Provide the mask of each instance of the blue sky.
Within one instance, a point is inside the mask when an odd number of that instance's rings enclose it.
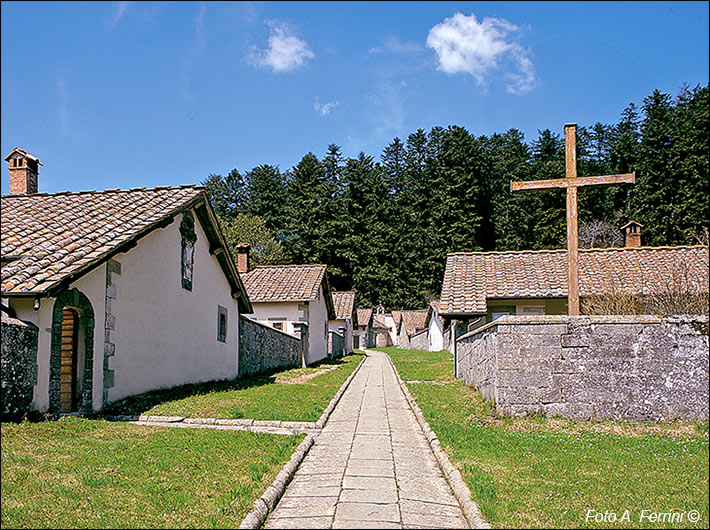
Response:
[[[345,156],[356,156],[360,150],[377,157],[394,136],[404,137],[419,128],[457,124],[476,134],[490,134],[517,127],[530,142],[545,127],[561,134],[564,123],[614,123],[630,101],[638,105],[656,88],[675,95],[683,84],[708,84],[708,2],[366,2],[163,3],[99,2],[1,2],[1,139],[3,156],[19,145],[41,159],[40,192],[186,184],[201,182],[209,173],[226,173],[234,167],[244,171],[265,162],[289,169],[308,151],[322,157],[331,142],[340,145]],[[8,193],[7,165],[2,171],[2,193]]]

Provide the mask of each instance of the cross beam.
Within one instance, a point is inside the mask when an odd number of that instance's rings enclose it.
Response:
[[[576,156],[576,124],[565,124],[565,178],[546,180],[519,182],[510,182],[511,192],[545,189],[563,188],[567,190],[566,208],[567,218],[567,251],[568,273],[568,314],[573,317],[579,314],[578,240],[577,188],[583,186],[608,184],[635,183],[635,173],[625,174],[582,177],[577,177]]]
[[[634,173],[598,176],[568,178],[533,181],[515,182],[510,182],[511,191],[524,191],[542,189],[564,188],[606,184],[631,183],[635,183],[635,171]]]

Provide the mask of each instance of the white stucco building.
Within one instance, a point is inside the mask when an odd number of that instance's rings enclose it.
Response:
[[[370,347],[370,327],[373,313],[372,309],[366,308],[358,308],[356,311],[357,320],[354,327],[353,335],[354,349],[364,349]]]
[[[253,314],[248,318],[292,335],[299,336],[298,324],[306,324],[309,340],[307,358],[304,363],[309,365],[326,358],[328,351],[328,341],[329,321],[335,318],[325,265],[285,265],[248,267],[249,246],[240,244],[237,248],[238,254],[238,266],[253,308]]]
[[[3,196],[1,208],[2,312],[38,327],[36,375],[32,406],[40,411],[63,412],[99,410],[108,403],[133,394],[181,384],[237,377],[238,370],[239,314],[252,311],[248,298],[225,244],[203,186],[191,186],[49,194],[37,193],[37,160],[19,148],[5,158],[10,162],[11,195]]]
[[[357,320],[357,314],[355,308],[355,291],[332,291],[332,297],[335,315],[335,319],[329,321],[329,329],[339,333],[344,332],[344,354],[352,354],[354,347],[353,340],[354,324]]]
[[[439,301],[435,300],[430,303],[426,318],[426,322],[429,346],[429,351],[440,351],[444,349],[444,342],[443,335],[444,331],[443,324],[443,319],[439,316],[440,306]]]

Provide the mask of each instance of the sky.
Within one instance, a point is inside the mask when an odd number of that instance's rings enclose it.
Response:
[[[62,2],[1,2],[0,64],[1,86],[0,140],[3,157],[19,146],[40,158],[39,192],[49,192],[191,184],[203,182],[208,176],[270,163],[288,171],[309,151],[322,158],[329,144],[337,144],[347,158],[362,151],[378,160],[382,151],[396,136],[404,139],[419,128],[462,126],[478,136],[519,128],[529,143],[545,128],[562,135],[564,124],[616,123],[630,102],[640,107],[655,88],[675,96],[683,85],[708,85],[709,2]],[[0,170],[2,193],[8,193],[8,170]]]

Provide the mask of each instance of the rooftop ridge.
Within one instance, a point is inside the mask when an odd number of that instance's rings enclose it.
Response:
[[[255,269],[274,268],[281,268],[312,267],[319,267],[317,268],[328,267],[324,264],[278,264],[276,265],[258,265],[251,268],[250,272]]]
[[[66,191],[51,193],[46,192],[30,194],[12,194],[2,195],[3,198],[24,198],[47,197],[85,195],[98,195],[114,193],[129,193],[139,191],[151,191],[174,190],[187,189],[204,190],[208,187],[198,184],[186,184],[188,185],[170,186],[158,186],[150,188],[143,187],[139,187],[124,189],[112,188],[114,189],[96,190]]]
[[[592,248],[588,249],[579,249],[579,253],[586,252],[602,252],[625,251],[660,250],[689,249],[700,248],[708,248],[708,245],[698,244],[694,245],[682,245],[670,246],[672,245],[658,246],[626,247]],[[522,250],[500,251],[480,251],[458,252],[447,253],[447,256],[463,256],[486,255],[519,254],[534,254],[557,253],[566,253],[567,249],[542,249],[538,250]]]

